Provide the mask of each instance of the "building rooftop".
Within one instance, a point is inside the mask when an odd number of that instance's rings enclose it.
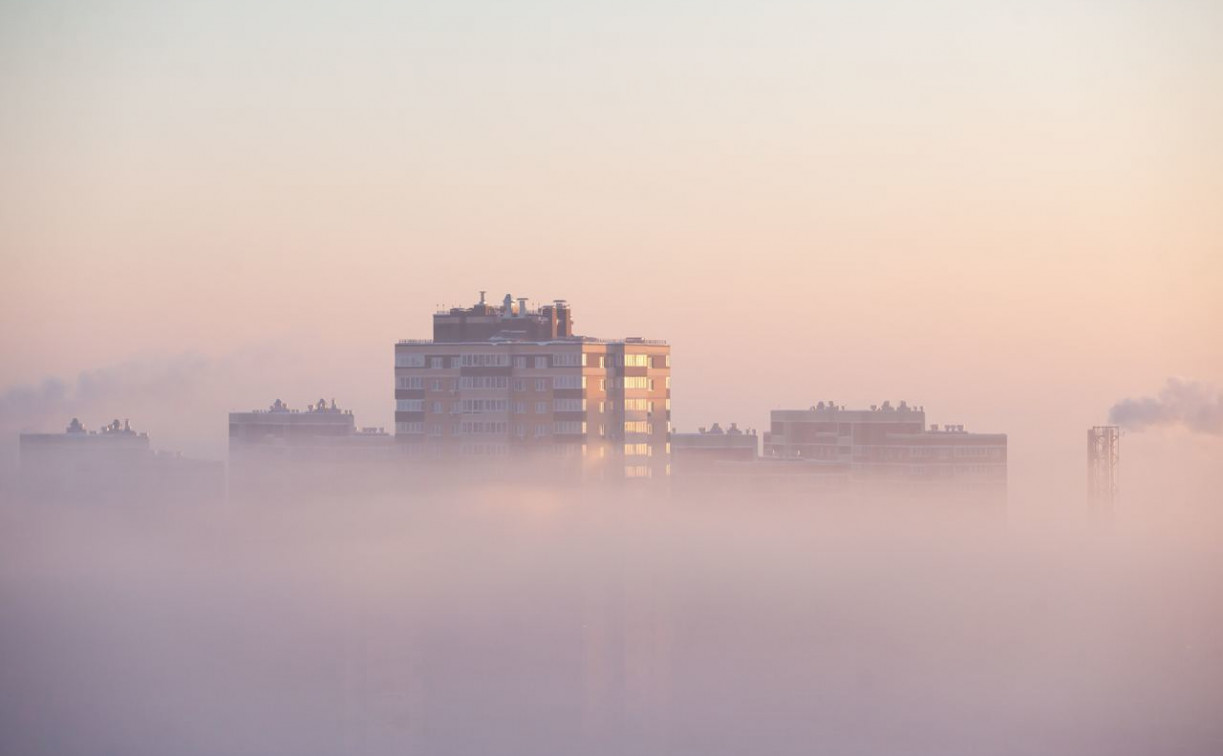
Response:
[[[557,299],[547,304],[531,307],[526,297],[515,297],[507,293],[499,305],[490,304],[486,298],[487,291],[480,291],[479,301],[468,307],[440,308],[433,316],[433,336],[432,340],[406,339],[398,341],[400,345],[526,343],[539,344],[563,344],[576,343],[623,344],[634,343],[665,346],[667,342],[633,337],[611,340],[578,336],[574,334],[572,309],[564,299]]]

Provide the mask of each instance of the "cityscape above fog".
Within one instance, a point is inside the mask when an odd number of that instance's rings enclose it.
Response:
[[[580,335],[570,303],[560,299],[533,308],[526,298],[509,295],[493,304],[482,290],[474,305],[440,310],[432,316],[432,339],[396,342],[388,400],[394,402],[394,428],[364,426],[334,398],[322,397],[299,408],[276,397],[267,408],[228,413],[229,454],[225,462],[189,459],[155,450],[149,437],[116,420],[94,432],[73,417],[65,432],[20,434],[21,490],[31,498],[123,500],[168,495],[204,501],[266,493],[272,484],[313,491],[325,480],[364,481],[370,485],[450,469],[463,471],[453,482],[516,480],[552,484],[603,483],[782,492],[818,492],[831,497],[881,491],[974,500],[984,507],[1005,507],[1007,478],[1007,434],[970,432],[961,423],[927,423],[927,408],[902,400],[855,408],[824,398],[805,408],[772,409],[765,429],[729,418],[682,433],[671,426],[672,400],[683,401],[682,387],[673,395],[671,345],[665,340],[632,336],[611,339]]]

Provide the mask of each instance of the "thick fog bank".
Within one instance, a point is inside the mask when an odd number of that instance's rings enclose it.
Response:
[[[1215,754],[1223,752],[1223,597],[1217,532],[1134,515],[1097,529],[1016,528],[994,518],[926,517],[909,507],[813,507],[802,503],[726,502],[491,488],[483,492],[426,501],[386,498],[242,507],[97,509],[11,506],[0,510],[0,752],[19,754],[702,754]]]

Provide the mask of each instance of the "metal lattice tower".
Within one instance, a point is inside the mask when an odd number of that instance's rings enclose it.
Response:
[[[1118,482],[1117,471],[1119,459],[1119,444],[1120,434],[1118,426],[1095,426],[1088,430],[1088,489],[1089,507],[1093,515],[1109,516],[1113,512],[1118,490]]]

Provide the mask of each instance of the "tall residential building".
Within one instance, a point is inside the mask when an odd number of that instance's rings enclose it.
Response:
[[[1007,435],[1001,434],[967,433],[961,425],[931,426],[927,429],[924,409],[910,407],[904,401],[894,408],[888,401],[867,410],[848,410],[833,403],[821,403],[806,410],[775,410],[771,412],[771,427],[764,437],[764,458],[806,463],[813,472],[836,473],[852,479],[891,480],[904,483],[952,481],[974,487],[1005,489],[1007,470]]]
[[[573,335],[572,311],[562,299],[536,309],[528,308],[526,299],[506,296],[499,307],[486,303],[483,291],[479,302],[470,308],[452,308],[433,315],[433,340],[404,340],[395,345],[396,438],[409,454],[442,459],[468,459],[477,457],[564,458],[568,463],[548,463],[550,471],[579,470],[587,477],[658,478],[670,474],[670,348],[665,342],[633,338],[607,340]]]

